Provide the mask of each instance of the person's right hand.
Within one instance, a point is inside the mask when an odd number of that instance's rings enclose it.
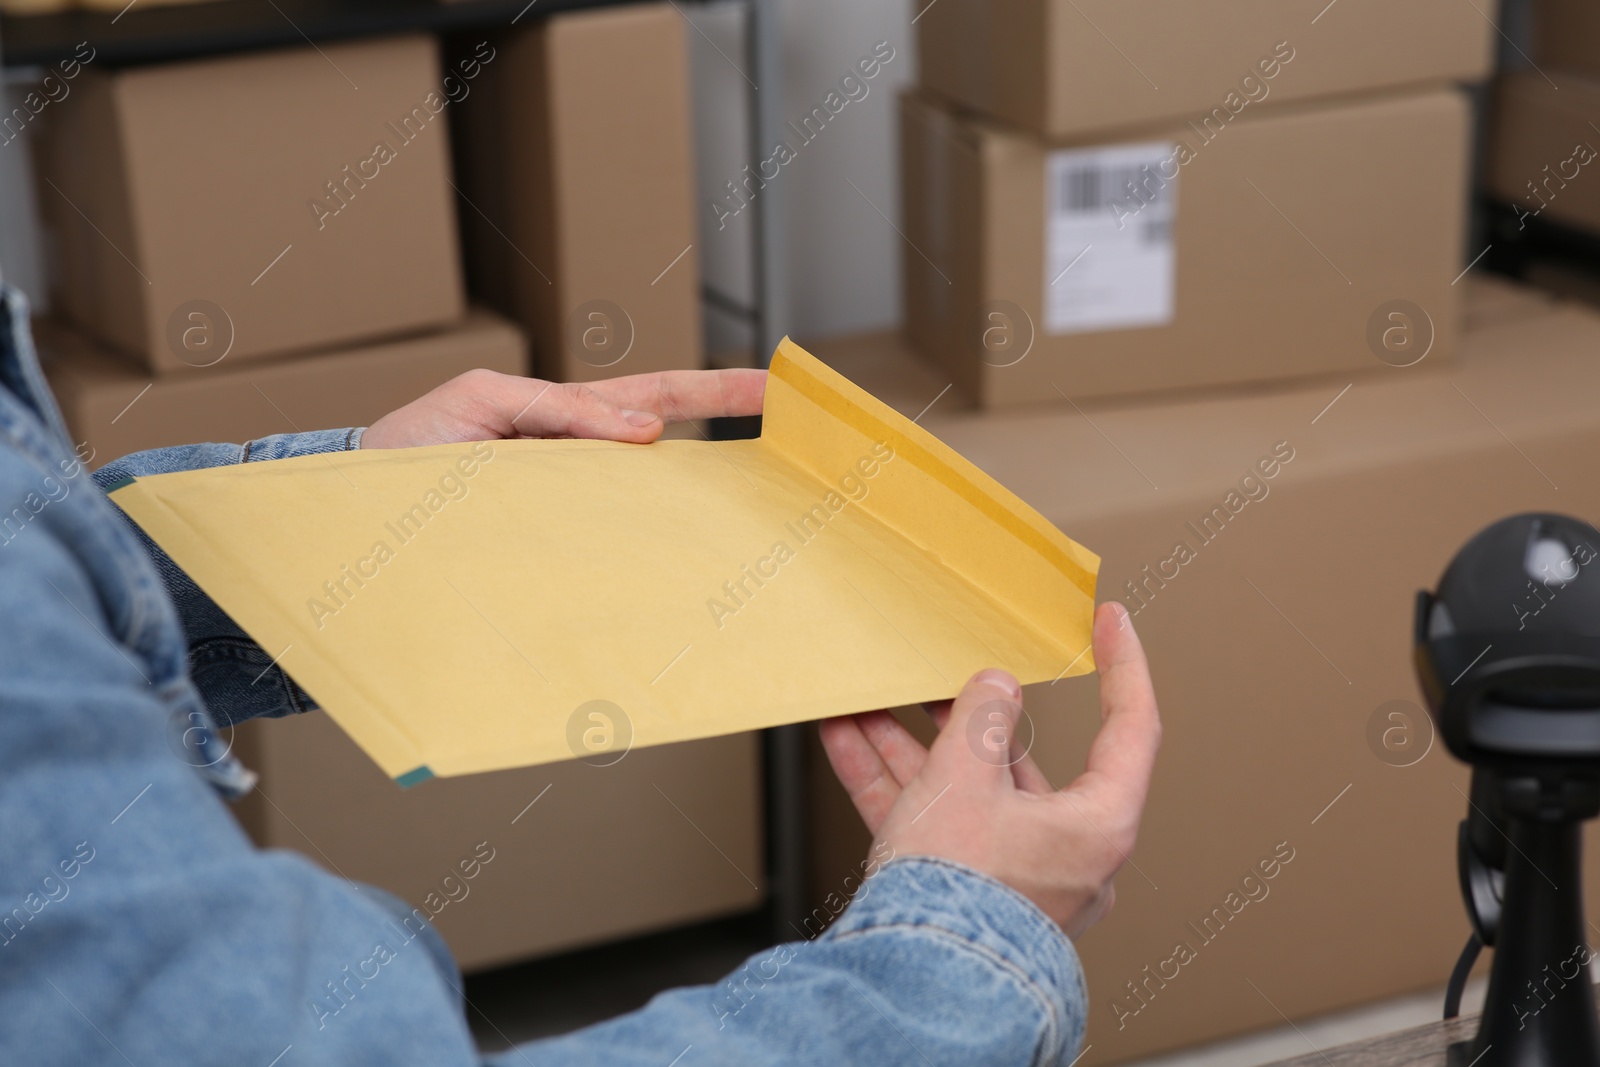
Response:
[[[1010,765],[1004,748],[1021,714],[1021,690],[1013,676],[993,669],[975,675],[950,707],[933,710],[941,729],[931,748],[926,749],[886,711],[824,721],[821,736],[833,767],[875,838],[873,855],[886,843],[896,858],[917,855],[946,858],[988,874],[1028,897],[1075,939],[1109,911],[1114,899],[1112,880],[1132,851],[1162,731],[1144,652],[1120,603],[1101,604],[1095,616],[1093,643],[1100,679],[1102,726],[1088,753],[1086,771],[1068,786],[1056,792],[1028,756]],[[1000,753],[982,742],[999,737]]]

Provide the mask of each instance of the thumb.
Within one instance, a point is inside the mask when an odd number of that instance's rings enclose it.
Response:
[[[565,436],[575,438],[644,443],[655,441],[665,426],[655,413],[625,409],[607,400],[592,388],[579,383],[562,383],[549,386],[549,395],[542,397],[539,403],[529,405],[514,427],[519,434],[531,437]]]
[[[954,701],[948,719],[930,750],[929,764],[941,777],[978,783],[1011,784],[1012,744],[1022,712],[1021,688],[1016,679],[1005,671],[990,669],[975,674]]]

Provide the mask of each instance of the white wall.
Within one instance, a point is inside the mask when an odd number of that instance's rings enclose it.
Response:
[[[895,52],[860,100],[848,103],[808,145],[792,140],[798,156],[778,174],[787,198],[791,332],[802,338],[890,328],[899,322],[901,249],[897,155],[897,94],[915,78],[912,0],[783,0],[784,118],[797,122],[817,106],[878,42],[888,42]],[[712,202],[727,195],[722,183],[739,176],[748,159],[745,102],[750,87],[735,65],[748,72],[738,5],[679,6],[694,28],[689,33],[694,82],[697,151],[702,218],[702,265],[708,283],[742,300],[750,299],[750,211],[728,220],[720,231]],[[714,349],[748,343],[725,316],[708,314],[708,339]]]

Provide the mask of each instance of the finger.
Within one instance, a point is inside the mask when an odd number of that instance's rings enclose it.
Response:
[[[566,437],[641,443],[653,442],[665,428],[662,420],[655,412],[624,408],[604,397],[592,386],[576,383],[561,383],[551,385],[530,401],[514,419],[512,428],[519,434],[530,437]]]
[[[997,786],[1013,784],[1006,754],[1021,712],[1021,687],[1013,676],[1001,670],[985,670],[974,675],[954,701],[947,719],[931,749],[928,764],[942,779]]]
[[[875,836],[901,792],[900,786],[877,751],[867,739],[854,715],[823,720],[819,725],[819,735],[835,774],[851,799],[869,832]]]
[[[1117,602],[1102,604],[1094,619],[1094,649],[1099,672],[1103,724],[1089,750],[1085,772],[1070,788],[1090,796],[1098,808],[1136,823],[1147,793],[1162,732],[1158,709],[1144,651],[1125,609]]]
[[[863,735],[878,753],[885,766],[901,786],[910,782],[920,773],[927,760],[927,749],[887,710],[859,714],[855,719]]]
[[[1054,788],[1030,755],[1024,754],[1013,766],[1013,781],[1018,788],[1031,793],[1045,794],[1054,792]],[[947,700],[925,704],[924,708],[938,728],[942,730],[947,722],[951,711],[952,701]]]
[[[684,422],[709,418],[759,415],[762,409],[767,375],[765,371],[745,368],[731,368],[721,370],[671,371],[621,377],[590,384],[592,388],[617,406],[658,414],[665,422]]]

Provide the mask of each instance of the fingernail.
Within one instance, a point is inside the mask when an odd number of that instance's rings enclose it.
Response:
[[[1019,701],[1022,695],[1020,686],[1014,676],[1007,672],[996,669],[987,669],[976,675],[973,680],[976,683],[988,685],[1005,690],[1013,700]]]
[[[652,413],[630,409],[623,409],[622,414],[625,421],[635,427],[646,427],[658,421],[658,416]]]

